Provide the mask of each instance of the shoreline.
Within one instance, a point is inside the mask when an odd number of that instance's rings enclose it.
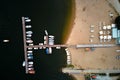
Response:
[[[100,31],[100,27],[99,23],[101,22],[106,24],[102,24],[102,28],[101,30],[103,30],[103,26],[106,25],[111,25],[111,19],[109,15],[112,12],[114,14],[113,18],[114,20],[117,15],[118,17],[118,15],[113,8],[112,9],[106,0],[93,0],[92,2],[89,0],[75,0],[75,9],[74,22],[71,23],[74,24],[70,26],[72,26],[69,33],[70,33],[68,38],[66,42],[66,44],[95,44],[93,43],[107,44],[111,43],[115,44],[115,42],[113,38],[109,43],[108,41],[104,42],[100,42],[99,35],[100,37],[99,31]],[[114,47],[110,48],[95,48],[95,50],[93,51],[88,51],[84,49],[79,49],[69,48],[69,51],[71,52],[72,62],[72,66],[73,64],[75,68],[80,69],[115,69],[120,67],[119,62],[115,57],[117,56],[117,54],[115,50],[119,49],[119,47]],[[90,31],[91,25],[94,25],[94,32],[92,32]],[[93,41],[94,42],[90,42],[91,36],[92,35],[94,35],[94,37],[92,37]],[[107,31],[106,29],[106,33],[103,35],[108,35]],[[113,62],[114,64],[114,65],[112,64]],[[111,30],[109,31],[111,32]],[[111,35],[111,33],[109,34]]]
[[[65,25],[64,29],[62,33],[63,33],[62,36],[62,43],[66,44],[66,42],[67,42],[69,38],[71,33],[74,26],[74,24],[76,13],[76,7],[75,0],[71,0],[71,6],[70,11],[69,9],[70,14],[68,14],[67,19],[65,23]]]
[[[78,0],[74,0],[74,10],[72,12],[73,15],[72,16],[71,23],[69,20],[69,27],[68,27],[64,29],[69,31],[68,32],[64,32],[65,34],[64,34],[65,36],[63,37],[66,37],[65,33],[66,34],[67,33],[68,34],[67,38],[64,38],[65,42],[65,44],[86,44],[84,43],[89,44],[90,42],[90,36],[92,33],[90,33],[90,26],[93,25],[94,25],[94,29],[96,29],[96,31],[92,34],[94,34],[94,33],[99,31],[98,27],[100,22],[105,23],[105,25],[110,25],[111,23],[109,15],[110,12],[113,12],[114,16],[115,19],[116,15],[115,10],[112,9],[109,5],[106,0],[102,1],[97,1],[95,0],[94,1],[93,3],[89,4],[89,1],[85,1],[87,0],[83,1],[81,0],[81,2]],[[94,38],[93,43],[99,43],[98,37],[96,37],[96,36],[100,36],[97,34],[95,34],[95,36],[96,38]],[[99,2],[100,2],[101,5],[104,5],[102,6],[99,6],[95,4],[99,4]],[[101,8],[101,11],[99,9],[97,10],[94,9],[98,9],[96,8]],[[105,13],[103,12],[102,11],[105,11]],[[103,4],[102,2],[103,2],[105,3]],[[102,26],[104,25],[103,23]],[[104,8],[105,6],[105,10]]]
[[[111,44],[109,43],[115,44],[115,39],[112,39],[110,42],[106,41],[107,42],[103,41],[101,43],[100,39],[100,36],[99,31],[103,30],[103,26],[111,25],[112,23],[110,16],[110,13],[112,13],[114,14],[113,19],[115,19],[118,15],[114,9],[109,4],[106,0],[93,0],[91,3],[91,0],[74,0],[74,8],[72,18],[68,23],[69,26],[66,25],[67,28],[64,29],[70,32],[65,32],[64,30],[64,35],[65,44],[75,45],[76,44],[99,44]],[[105,48],[93,48],[93,50],[88,48],[78,48],[80,49],[72,48],[68,48],[69,53],[71,53],[70,56],[71,65],[75,66],[73,68],[73,69],[92,70],[120,70],[120,63],[118,59],[115,58],[120,54],[115,51],[118,50],[119,50],[119,46],[115,46],[117,47]],[[78,76],[74,74],[77,80],[85,80],[80,78],[82,77],[80,75]],[[91,32],[91,25],[94,25],[94,28],[92,27],[94,30],[94,32]],[[103,31],[106,31],[104,35],[104,36],[109,34],[106,32],[108,31],[107,29]],[[90,41],[91,37],[91,35],[95,35],[94,36],[93,38],[92,36],[93,42]],[[110,30],[109,29],[110,33],[109,35],[113,34],[112,33],[111,28]],[[102,23],[102,25],[99,24]],[[102,29],[99,28],[101,27]],[[67,35],[65,34],[67,33]]]

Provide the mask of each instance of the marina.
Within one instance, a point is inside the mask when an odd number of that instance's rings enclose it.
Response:
[[[42,43],[39,44],[41,45],[30,45],[30,44],[34,42],[30,39],[31,40],[27,40],[26,36],[25,23],[25,17],[22,17],[23,31],[24,46],[25,63],[25,64],[29,64],[27,65],[25,65],[25,69],[27,74],[35,74],[34,68],[33,66],[33,62],[30,62],[28,61],[33,59],[33,58],[32,54],[31,56],[27,56],[30,55],[27,53],[33,54],[33,52],[28,50],[31,49],[37,49],[35,50],[40,49],[46,49],[46,53],[48,54],[52,54],[52,48],[54,48],[55,46],[56,50],[59,46],[59,48],[63,47],[67,48],[64,50],[66,50],[67,58],[67,64],[69,65],[73,64],[70,62],[72,62],[71,57],[71,52],[67,50],[70,48],[78,49],[85,48],[107,48],[119,46],[116,44],[80,44],[72,45],[68,44],[70,45],[66,44],[54,44],[54,36],[50,35],[50,37],[45,29],[45,32],[46,36],[44,36],[44,44]],[[98,71],[92,70],[87,70],[88,73],[88,71],[93,72],[97,72],[99,73],[106,72],[106,69],[105,71],[99,70]],[[74,72],[75,71],[75,73],[79,73],[82,71],[74,70],[72,70],[73,74]],[[116,71],[117,70],[113,70],[109,73],[116,73]],[[33,32],[31,31],[26,31],[31,33]],[[25,43],[29,43],[29,45],[25,45],[27,44]],[[31,65],[32,69],[28,67],[30,67]],[[70,73],[69,71],[71,70],[68,70],[69,74]],[[120,72],[119,69],[117,72]],[[108,72],[110,71],[109,69]],[[62,71],[65,72],[67,71]],[[83,70],[82,72],[84,72]],[[85,71],[86,73],[86,70]]]
[[[113,18],[118,15],[116,14],[113,12],[115,11],[109,12],[106,11],[106,14],[110,15],[105,18],[100,20],[100,17],[99,19],[94,15],[92,15],[98,12],[92,13],[92,9],[89,9],[91,13],[89,15],[85,13],[77,14],[76,15],[80,17],[76,17],[74,26],[69,37],[68,41],[64,44],[54,44],[54,36],[47,33],[47,30],[45,30],[44,42],[37,45],[34,45],[32,41],[25,40],[26,39],[31,37],[31,35],[32,33],[30,31],[29,36],[27,35],[27,38],[25,37],[23,37],[24,39],[24,44],[27,42],[28,44],[24,46],[25,64],[29,63],[29,59],[34,58],[28,58],[27,53],[26,53],[28,49],[33,49],[37,50],[40,49],[44,49],[47,55],[52,55],[52,48],[60,49],[60,48],[64,47],[66,52],[67,58],[67,65],[71,65],[73,66],[72,68],[74,69],[68,69],[63,71],[63,72],[72,74],[87,73],[120,73],[119,58],[119,43],[120,45],[119,36],[119,32],[120,32],[117,28],[115,24],[110,21],[109,22],[109,18],[112,18],[113,21]],[[35,74],[34,66],[33,65],[35,64],[29,64],[31,65],[26,65],[26,73],[29,74]],[[28,18],[27,18],[29,20],[26,20],[23,16],[22,19],[23,29],[31,28],[31,26],[30,25],[26,27],[25,22],[29,22],[32,20]],[[94,20],[91,20],[90,16],[91,14],[93,18],[94,16]],[[88,20],[83,20],[87,17],[85,16],[88,16]],[[79,19],[82,14],[82,21],[80,18],[80,21]],[[83,13],[85,11],[86,7],[83,9]],[[32,65],[32,69],[28,67]],[[94,4],[94,6],[99,7],[99,6]],[[101,2],[99,1],[100,4],[102,4],[102,0]],[[83,27],[84,26],[87,28],[83,29]],[[108,5],[106,1],[105,5]],[[78,20],[81,22],[77,22],[77,18]],[[25,32],[23,36],[25,36],[26,36]],[[87,1],[85,5],[88,4]],[[103,13],[102,16],[102,17],[104,16],[105,17]],[[111,64],[114,63],[114,65]],[[24,30],[23,31],[27,31],[25,30]],[[78,4],[77,2],[76,4]],[[79,9],[78,11],[80,11]],[[101,15],[100,13],[99,15]],[[101,21],[102,20],[102,23]]]

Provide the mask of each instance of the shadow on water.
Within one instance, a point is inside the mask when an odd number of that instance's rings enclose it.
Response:
[[[61,72],[61,68],[66,66],[66,54],[64,48],[60,50],[58,50],[54,49],[52,55],[46,55],[44,51],[45,50],[42,50],[34,51],[34,58],[36,73],[35,75],[29,75],[25,74],[25,68],[21,66],[24,59],[23,44],[22,32],[21,17],[24,16],[29,16],[32,20],[31,24],[33,27],[32,29],[34,33],[33,36],[33,41],[37,44],[41,41],[43,41],[44,29],[47,29],[49,33],[49,34],[53,34],[55,37],[55,43],[61,43],[62,32],[63,32],[67,14],[69,13],[67,9],[71,6],[68,2],[72,1],[70,0],[35,0],[37,1],[29,0],[5,0],[7,1],[2,1],[0,4],[0,11],[1,9],[0,18],[0,35],[1,33],[0,40],[1,41],[0,46],[1,56],[0,61],[2,64],[0,65],[1,77],[5,80],[11,79],[12,80],[74,80],[76,79],[72,76]],[[11,41],[8,43],[2,43],[3,38],[4,39],[8,39]]]
[[[35,59],[34,60],[35,64],[36,74],[35,76],[37,76],[39,80],[40,77],[45,80],[74,80],[76,79],[72,76],[66,73],[62,73],[61,68],[65,67],[66,65],[66,54],[64,48],[60,50],[53,49],[53,54],[51,55],[45,54],[45,51],[44,50],[34,51],[34,55]]]

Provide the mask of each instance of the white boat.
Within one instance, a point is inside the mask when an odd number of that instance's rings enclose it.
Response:
[[[33,62],[31,61],[27,63],[30,65],[33,65]]]
[[[23,61],[22,66],[25,67],[26,63],[25,65],[25,61]]]
[[[32,42],[31,44],[30,42],[29,46],[33,46]]]
[[[52,48],[50,47],[48,48],[46,48],[46,54],[52,54]]]
[[[70,56],[70,50],[69,52],[68,48],[65,49],[67,56]]]
[[[67,59],[70,60],[71,59],[70,56],[67,56]]]
[[[26,34],[30,34],[30,35],[34,33],[31,31],[27,31]]]
[[[36,50],[39,48],[34,48]]]
[[[58,46],[57,48],[56,46],[56,49],[60,49],[62,48]]]
[[[31,40],[31,38],[26,38],[27,40]]]
[[[30,19],[25,19],[25,22],[30,22],[32,20]]]
[[[33,65],[28,65],[28,67],[33,67]]]
[[[30,37],[33,35],[29,34],[25,36]]]
[[[67,62],[67,64],[71,64],[71,62]]]
[[[30,68],[27,69],[29,70],[34,70],[32,67]]]
[[[9,40],[3,40],[3,42],[9,42]]]
[[[29,56],[30,56],[34,55],[31,53],[26,54]]]
[[[31,60],[33,59],[33,56],[28,56],[27,58]]]
[[[50,35],[49,38],[49,43],[48,41],[49,45],[54,45],[54,36]]]
[[[54,40],[49,40],[49,45],[54,45]]]
[[[28,53],[32,53],[34,51],[27,51]]]
[[[33,67],[33,65],[31,64],[29,64],[28,67]]]
[[[30,18],[28,17],[24,17],[25,20]]]
[[[29,25],[24,26],[27,28],[31,28],[33,26]]]
[[[47,41],[44,41],[44,44],[47,44]]]
[[[67,58],[67,62],[70,62],[72,60],[68,59]]]
[[[49,52],[51,55],[52,52],[52,48],[50,46],[49,48]]]
[[[34,41],[30,40],[25,41],[28,43],[32,43]]]
[[[54,38],[54,36],[53,35],[49,35],[49,38]]]
[[[39,45],[43,45],[43,43],[39,43]],[[39,49],[42,49],[42,47],[39,47]]]
[[[45,34],[48,35],[47,29],[46,31],[45,29]]]

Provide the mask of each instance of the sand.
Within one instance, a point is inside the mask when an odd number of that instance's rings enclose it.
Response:
[[[75,17],[73,27],[71,31],[70,35],[66,43],[67,44],[92,44],[97,43],[104,44],[108,44],[110,43],[115,44],[115,40],[113,39],[110,41],[102,42],[101,43],[99,39],[100,23],[102,23],[101,27],[103,27],[105,25],[112,25],[110,24],[114,23],[109,15],[111,12],[113,15],[113,19],[112,17],[113,21],[118,15],[114,9],[106,0],[75,0]],[[117,53],[116,50],[119,49],[120,49],[119,47],[114,47],[110,48],[95,48],[95,50],[93,51],[85,51],[85,49],[79,49],[69,48],[69,50],[71,53],[71,57],[72,63],[74,66],[74,68],[81,69],[102,69],[100,70],[107,69],[120,69],[120,60],[117,60],[116,57],[118,55],[120,55],[120,53]],[[91,28],[95,31],[94,32],[90,32],[90,27],[92,25],[95,27]],[[111,34],[111,30],[105,30],[105,35],[107,35],[107,31],[110,31],[110,36]],[[94,37],[92,38],[89,36],[94,35]],[[91,38],[93,42],[90,42]]]
[[[71,43],[69,44],[73,43],[71,44],[85,43],[89,43],[89,38],[92,33],[90,33],[90,26],[93,25],[94,25],[94,28],[95,30],[93,34],[94,34],[96,38],[93,39],[96,39],[98,38],[97,34],[98,36],[98,31],[99,27],[98,27],[100,22],[105,23],[107,25],[111,24],[110,17],[109,18],[109,14],[111,11],[114,15],[115,18],[117,14],[116,13],[109,5],[105,0],[91,0],[93,1],[89,0],[75,0],[76,8],[76,12],[73,28],[69,38],[67,42],[68,44]],[[96,40],[94,40],[94,43],[98,43],[98,41]]]

